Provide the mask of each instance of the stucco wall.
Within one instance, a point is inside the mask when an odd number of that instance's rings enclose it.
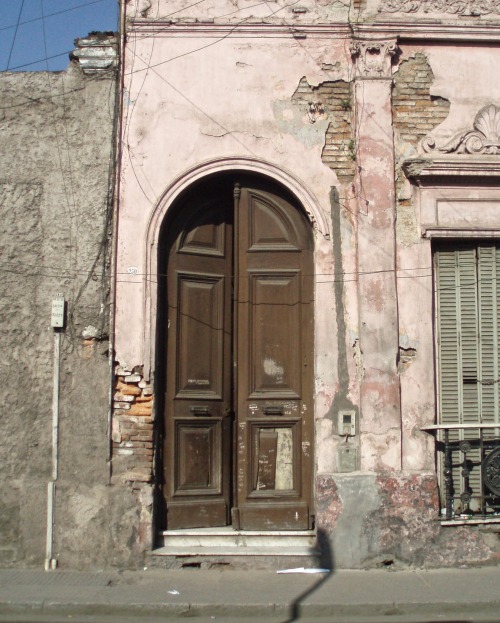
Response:
[[[424,155],[421,141],[429,136],[442,143],[473,123],[475,113],[485,104],[498,104],[498,88],[491,80],[499,49],[485,42],[499,36],[495,5],[484,3],[481,14],[445,1],[436,16],[436,5],[423,0],[410,4],[396,0],[343,3],[330,1],[248,6],[243,2],[217,2],[194,6],[184,1],[132,0],[126,4],[127,46],[124,55],[124,158],[122,163],[117,262],[124,279],[117,287],[117,360],[130,371],[137,365],[155,388],[157,241],[161,223],[180,191],[213,171],[243,168],[277,179],[296,194],[310,216],[315,242],[315,424],[316,519],[323,534],[328,534],[339,566],[352,567],[392,564],[444,565],[495,561],[496,547],[487,529],[469,527],[470,547],[461,547],[462,530],[440,528],[434,439],[420,429],[436,419],[431,242],[424,234],[425,209],[432,210],[435,193],[420,191],[403,170],[404,160]],[[337,418],[341,409],[352,409],[358,419],[358,435],[346,441],[338,435]],[[341,454],[346,447],[358,455],[352,473],[342,473]],[[466,199],[473,199],[477,189],[471,187]]]
[[[59,461],[55,501],[54,556],[62,567],[104,566],[117,561],[126,565],[130,555],[126,547],[138,512],[122,492],[118,495],[109,485],[109,445],[108,422],[110,381],[109,346],[110,288],[110,244],[112,207],[113,129],[116,77],[115,69],[85,76],[74,61],[64,73],[4,73],[0,75],[0,170],[1,250],[0,319],[1,342],[0,531],[0,565],[44,566],[47,522],[47,485],[51,477],[52,413],[54,330],[50,327],[51,301],[57,293],[63,293],[68,303],[67,324],[61,335]]]

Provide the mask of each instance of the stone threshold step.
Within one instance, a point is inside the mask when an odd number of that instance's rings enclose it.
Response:
[[[270,546],[257,547],[255,546],[231,546],[227,547],[221,546],[182,546],[169,545],[155,549],[151,552],[153,556],[194,556],[213,557],[226,556],[230,557],[235,556],[258,556],[281,557],[289,557],[293,556],[302,557],[315,557],[319,555],[319,551],[312,547]]]
[[[248,535],[253,536],[257,535],[264,536],[277,536],[281,535],[286,536],[315,536],[315,530],[235,530],[230,526],[225,527],[197,528],[167,530],[161,531],[160,534],[167,535],[171,534],[208,535],[214,534],[221,535]]]
[[[311,548],[316,549],[316,535],[314,531],[239,531],[223,528],[211,529],[198,529],[165,531],[160,533],[160,545],[170,547],[182,548],[189,547],[221,547],[225,549],[247,549],[251,547],[266,548]]]

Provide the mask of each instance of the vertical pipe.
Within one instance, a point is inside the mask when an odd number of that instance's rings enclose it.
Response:
[[[53,556],[53,540],[55,508],[55,495],[56,483],[58,476],[58,447],[59,425],[59,397],[60,375],[60,347],[61,333],[55,329],[54,336],[53,386],[52,407],[52,465],[51,480],[48,484],[47,495],[47,525],[45,571],[56,569],[57,561]]]
[[[61,334],[57,329],[54,333],[54,359],[53,382],[52,413],[52,479],[55,483],[58,477],[58,445],[59,423],[59,397],[60,375],[60,348]]]

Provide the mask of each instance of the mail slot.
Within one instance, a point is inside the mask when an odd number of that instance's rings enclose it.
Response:
[[[284,413],[284,408],[281,406],[265,406],[263,410],[265,415],[276,416],[285,414]]]
[[[191,413],[195,416],[208,416],[210,415],[208,406],[191,406],[190,409]]]

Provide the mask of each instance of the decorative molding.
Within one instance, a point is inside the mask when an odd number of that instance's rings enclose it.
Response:
[[[279,23],[254,22],[234,23],[229,22],[223,23],[217,23],[212,20],[200,21],[188,21],[137,19],[128,19],[126,26],[128,33],[153,34],[157,36],[178,37],[251,38],[257,37],[282,38],[319,38],[330,37],[344,39],[350,39],[353,33],[348,24],[342,22],[327,24],[305,24],[298,26]]]
[[[500,4],[499,0],[383,0],[378,9],[379,12],[399,13],[444,13],[463,16],[471,16],[473,17],[490,14],[500,15]]]
[[[454,179],[457,183],[461,178],[489,179],[492,185],[497,186],[500,182],[500,159],[492,156],[470,156],[464,159],[455,157],[417,158],[409,159],[404,162],[402,167],[406,177],[418,183],[427,185],[436,183],[436,178],[448,178],[450,181]]]
[[[447,22],[441,19],[411,16],[400,19],[382,20],[365,24],[352,24],[353,36],[367,40],[371,38],[388,39],[401,38],[405,40],[444,41],[452,41],[492,43],[500,41],[500,23],[483,23],[479,21],[472,21],[460,22],[456,20]]]
[[[338,22],[332,22],[328,24],[300,24],[300,33],[305,34],[307,39],[324,38],[351,39],[352,35],[359,40],[392,40],[404,36],[404,40],[457,41],[491,43],[500,41],[500,23],[464,22],[445,22],[440,19],[424,17],[418,20],[412,16],[405,19],[381,19],[377,22],[349,24]],[[283,24],[273,24],[261,22],[245,23],[185,22],[169,20],[135,19],[127,19],[126,28],[129,36],[135,33],[139,35],[153,34],[157,37],[180,38],[186,37],[221,38],[294,38],[294,32],[291,26]]]
[[[325,108],[321,102],[317,102],[309,101],[307,107],[307,111],[309,122],[313,124],[321,117],[325,115]]]
[[[397,45],[395,40],[389,41],[355,41],[351,46],[351,55],[354,59],[357,76],[370,79],[377,78],[392,78],[392,73],[391,69],[392,63],[392,59],[397,51]]]
[[[421,141],[421,146],[424,152],[429,153],[435,151],[443,153],[500,155],[500,108],[491,103],[481,109],[477,114],[473,123],[473,129],[467,132],[462,131],[456,135],[449,141],[441,146],[437,145],[435,139],[430,134]]]
[[[144,377],[150,379],[150,373],[154,368],[156,343],[155,339],[157,310],[157,287],[156,280],[150,277],[158,274],[158,245],[162,223],[168,211],[183,191],[199,180],[213,173],[241,170],[266,176],[280,183],[292,193],[306,212],[312,227],[326,239],[330,240],[330,230],[325,210],[313,192],[308,188],[294,175],[283,168],[259,159],[251,157],[234,156],[205,161],[189,168],[175,178],[157,202],[151,214],[147,228],[145,242],[144,291],[143,306],[144,320],[143,347]]]
[[[470,239],[498,239],[500,235],[500,229],[496,228],[482,228],[460,227],[449,227],[427,226],[423,225],[421,229],[422,231],[422,237],[426,239],[455,239],[459,238]]]

